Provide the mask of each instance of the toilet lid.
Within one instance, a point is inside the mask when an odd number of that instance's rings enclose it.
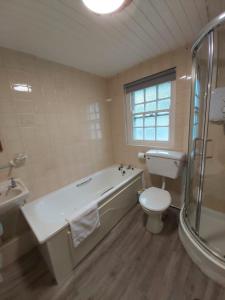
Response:
[[[150,187],[143,192],[141,194],[139,200],[142,207],[148,210],[155,211],[161,211],[166,210],[169,206],[171,202],[171,197],[169,193],[169,192],[159,188],[154,187]]]

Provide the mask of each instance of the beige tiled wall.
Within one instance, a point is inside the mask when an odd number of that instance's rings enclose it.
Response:
[[[78,70],[37,58],[33,56],[6,49],[0,47],[0,138],[4,150],[0,155],[0,165],[7,163],[16,153],[25,152],[28,156],[25,166],[14,170],[12,175],[22,179],[30,191],[30,201],[112,164],[112,155],[111,134],[109,114],[109,104],[105,101],[108,95],[107,90],[107,83],[105,79]],[[4,247],[0,249],[3,256],[3,265],[6,265],[30,249],[33,245],[30,239],[22,248],[20,244],[26,239],[28,233],[24,233],[28,228],[18,209],[0,216],[0,221],[3,225],[4,229],[3,241]],[[0,180],[7,178],[7,172],[0,170]],[[28,91],[16,91],[15,88],[24,89]]]
[[[111,137],[108,104],[105,100],[107,96],[107,87],[105,79],[78,70],[37,58],[33,56],[10,50],[0,47],[0,137],[4,150],[0,155],[0,164],[7,163],[17,152],[26,152],[29,157],[25,166],[14,171],[13,175],[21,177],[31,192],[31,200],[112,164]],[[12,88],[16,85],[25,85],[31,92],[18,92]],[[0,171],[0,178],[6,177],[6,172]]]
[[[113,148],[114,160],[117,162],[122,162],[145,168],[145,164],[137,159],[137,152],[144,152],[149,149],[151,145],[149,147],[133,146],[127,145],[126,141],[125,118],[124,93],[123,88],[124,84],[141,78],[145,76],[165,70],[172,67],[176,67],[177,74],[176,87],[175,112],[175,141],[172,149],[179,151],[187,151],[189,111],[190,95],[190,80],[180,79],[180,77],[191,74],[191,57],[189,48],[181,48],[171,52],[146,61],[128,70],[119,74],[108,81],[110,97],[112,98],[112,102],[110,104],[110,112],[112,127]],[[169,181],[169,185],[174,193],[174,205],[179,205],[180,195],[182,191],[182,187],[179,188],[177,184],[172,181]],[[146,171],[146,176],[147,184],[150,184],[149,176]],[[157,178],[151,178],[155,180],[157,185]]]

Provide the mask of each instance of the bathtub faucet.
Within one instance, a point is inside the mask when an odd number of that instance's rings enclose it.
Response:
[[[123,164],[121,162],[118,168],[119,171],[123,169]]]
[[[129,164],[127,167],[127,170],[131,170],[129,169],[134,170],[134,166],[133,168],[132,165]]]

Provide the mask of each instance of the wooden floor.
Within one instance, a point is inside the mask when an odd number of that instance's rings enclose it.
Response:
[[[176,300],[225,300],[225,290],[204,275],[192,262],[186,253],[178,238],[177,226],[178,218],[175,211],[170,210],[165,220],[165,227],[161,235],[152,235],[146,231],[143,225],[143,213],[139,206],[132,209],[127,215],[95,249],[74,271],[71,278],[58,287],[54,282],[37,250],[34,251],[3,271],[4,281],[0,286],[0,299],[21,299],[35,300],[40,299],[97,300],[101,299],[106,300]]]

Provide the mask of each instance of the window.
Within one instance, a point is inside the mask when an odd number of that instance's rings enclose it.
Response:
[[[138,145],[155,145],[161,146],[165,145],[167,146],[172,144],[173,136],[173,111],[174,89],[175,81],[171,80],[164,82],[160,82],[157,84],[152,85],[144,87],[138,86],[142,88],[132,90],[126,95],[127,117],[127,135],[129,144]]]
[[[199,135],[199,123],[200,105],[200,86],[200,82],[198,78],[197,78],[195,82],[194,95],[194,110],[193,127],[193,137],[194,139],[198,137]]]

